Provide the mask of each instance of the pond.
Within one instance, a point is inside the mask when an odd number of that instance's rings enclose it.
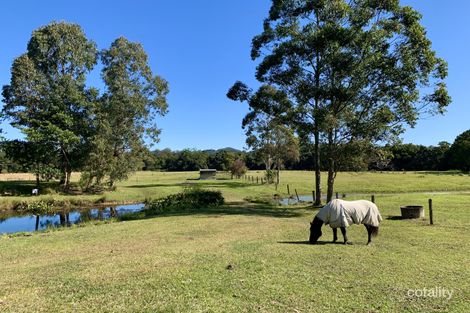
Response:
[[[124,205],[113,207],[97,208],[74,210],[66,212],[62,212],[52,215],[24,215],[7,213],[9,215],[2,215],[0,212],[0,234],[7,234],[19,232],[29,232],[47,229],[48,228],[68,226],[94,220],[106,220],[111,218],[120,216],[127,213],[137,212],[142,210],[145,204],[133,204],[131,205]]]
[[[299,199],[298,200],[296,196],[292,196],[287,198],[282,198],[278,200],[279,205],[292,205],[300,203],[309,202],[313,202],[313,198],[312,195],[299,195]],[[322,200],[326,201],[326,195],[324,195],[323,197],[322,195]]]

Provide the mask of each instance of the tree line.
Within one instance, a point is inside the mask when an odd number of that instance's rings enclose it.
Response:
[[[341,171],[365,171],[369,170],[384,171],[442,171],[453,170],[470,171],[470,130],[458,136],[454,143],[441,142],[436,146],[428,146],[412,144],[395,144],[376,148],[374,154],[362,159],[343,164]],[[186,149],[179,151],[174,151],[170,149],[146,151],[137,163],[136,169],[146,171],[197,171],[203,168],[212,168],[221,171],[230,171],[232,166],[237,160],[241,160],[247,169],[265,171],[266,167],[260,151],[255,150],[249,151],[243,151],[231,148],[216,150],[204,150]],[[26,145],[13,141],[4,141],[0,146],[0,171],[5,172],[36,172],[35,165],[28,156],[30,152],[25,150],[19,151],[8,150],[13,147],[27,149]],[[289,170],[313,170],[314,147],[312,143],[300,143],[297,159],[289,160],[283,163],[280,169]],[[40,173],[46,180],[54,178],[54,173],[45,172]],[[327,162],[323,162],[320,170],[325,171],[328,167]]]
[[[442,171],[453,170],[470,171],[470,130],[458,136],[453,144],[442,142],[435,146],[426,146],[422,145],[397,143],[392,145],[376,146],[370,155],[361,155],[361,158],[350,158],[349,162],[343,162],[339,171],[366,171],[370,170],[381,171]],[[231,165],[237,160],[242,160],[248,169],[266,171],[265,161],[261,150],[242,151],[231,148],[216,150],[197,150],[187,149],[179,151],[173,151],[169,149],[151,151],[143,161],[141,170],[158,171],[196,171],[202,168],[212,168],[221,171],[230,171]],[[280,168],[286,170],[304,170],[313,171],[314,147],[313,143],[301,141],[298,148],[298,157],[283,162]],[[327,161],[323,161],[320,165],[321,171],[325,171],[329,168]],[[325,155],[321,160],[327,160]]]

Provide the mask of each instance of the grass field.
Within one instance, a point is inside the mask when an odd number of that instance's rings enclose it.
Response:
[[[223,180],[200,182],[185,180],[198,177],[196,173],[138,173],[128,181],[119,185],[116,192],[106,194],[107,199],[122,200],[158,197],[181,190],[183,182],[191,182],[222,190],[225,197],[233,203],[219,209],[205,209],[149,219],[72,228],[24,236],[0,236],[0,312],[470,312],[470,192],[470,176],[403,173],[346,173],[338,175],[337,190],[341,193],[374,193],[384,220],[372,246],[365,246],[367,236],[364,227],[354,226],[348,228],[348,236],[355,244],[351,246],[329,243],[332,237],[331,231],[324,227],[320,245],[307,245],[309,222],[317,211],[306,206],[281,207],[241,202],[247,197],[270,197],[275,192],[273,188],[240,181]],[[426,203],[429,197],[433,197],[435,226],[431,226],[424,220],[396,220],[401,205]],[[310,194],[313,173],[288,172],[283,175],[284,181],[303,194]],[[408,291],[437,288],[453,291],[452,298],[408,296]]]
[[[33,176],[25,174],[0,174],[0,187],[7,190],[9,185],[13,189],[22,191],[21,196],[14,196],[0,197],[0,207],[7,207],[12,201],[29,200],[35,200],[52,197],[59,200],[72,199],[87,200],[91,202],[104,199],[111,202],[140,202],[146,199],[163,197],[180,191],[189,184],[194,184],[217,189],[222,191],[227,201],[238,201],[247,198],[272,198],[273,194],[288,195],[286,186],[288,183],[292,194],[296,188],[299,194],[311,195],[314,186],[313,173],[304,171],[286,171],[281,174],[281,184],[276,192],[273,185],[260,185],[250,181],[240,180],[230,180],[228,174],[219,174],[221,179],[217,180],[198,181],[199,172],[138,172],[131,176],[129,180],[118,183],[116,190],[107,192],[101,195],[78,195],[50,194],[33,197],[29,196],[34,185]],[[358,193],[362,194],[379,193],[443,192],[464,191],[470,191],[470,176],[456,173],[433,174],[408,172],[374,173],[363,172],[359,173],[339,173],[336,182],[336,191],[340,193]],[[249,176],[261,179],[263,171],[253,171],[248,173]],[[326,175],[323,175],[323,191],[326,192]],[[71,179],[76,182],[80,175],[75,172]]]

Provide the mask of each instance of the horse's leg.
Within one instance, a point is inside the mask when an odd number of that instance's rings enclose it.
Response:
[[[363,225],[366,227],[368,234],[368,240],[367,245],[370,245],[371,243],[372,231],[369,225],[365,224]]]
[[[346,229],[345,227],[341,227],[340,229],[344,239],[344,244],[352,244],[352,243],[348,241],[347,235],[346,233]]]
[[[337,228],[332,228],[333,232],[333,242],[334,244],[337,240],[338,239],[337,234]]]

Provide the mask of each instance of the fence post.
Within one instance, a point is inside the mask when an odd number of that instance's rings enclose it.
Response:
[[[297,198],[297,201],[300,202],[299,196],[297,190],[298,189],[295,189],[295,193]]]
[[[290,191],[288,183],[287,185],[287,189],[288,195],[290,195]]]
[[[371,195],[371,202],[375,203],[375,195]]]
[[[433,210],[432,199],[429,199],[428,204],[429,202],[429,211],[430,225],[433,225]]]
[[[312,194],[312,203],[315,203],[315,192],[313,189]]]
[[[339,194],[340,193],[336,192],[336,199],[339,199]]]

